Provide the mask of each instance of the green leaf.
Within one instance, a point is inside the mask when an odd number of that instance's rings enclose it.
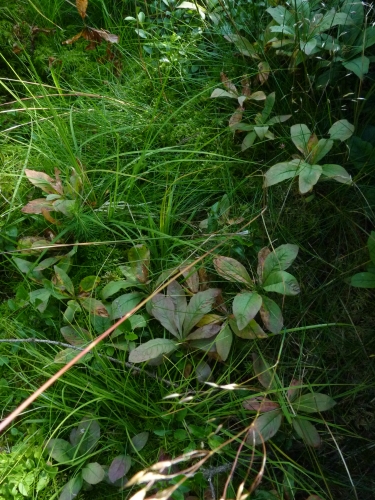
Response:
[[[275,124],[282,123],[286,121],[291,118],[292,115],[281,115],[273,117],[266,122],[267,125],[271,126]]]
[[[355,128],[354,125],[350,124],[345,118],[334,123],[331,127],[328,132],[330,136],[331,140],[337,140],[344,141],[351,137],[353,133]]]
[[[126,280],[119,280],[117,281],[112,281],[105,285],[101,292],[101,295],[104,300],[108,299],[110,297],[120,291],[120,290],[129,288],[134,286],[134,283],[131,282]]]
[[[158,294],[151,299],[151,314],[171,333],[178,338],[180,337],[179,330],[176,323],[176,318],[175,305],[171,297],[162,294]]]
[[[131,457],[124,455],[120,455],[113,460],[109,468],[108,472],[108,476],[111,483],[115,483],[118,480],[124,477],[129,470],[131,466]]]
[[[182,334],[182,328],[185,317],[187,306],[187,302],[185,293],[181,286],[177,281],[173,281],[168,285],[167,290],[167,294],[173,302],[174,308],[174,321],[177,327],[177,329],[180,335]],[[189,280],[192,280],[191,285],[195,291],[198,291],[195,286],[194,282],[195,280],[192,276],[195,276],[196,272],[190,277],[186,278]],[[199,278],[198,280],[198,287],[199,285]]]
[[[44,288],[41,288],[30,292],[29,297],[30,303],[36,306],[39,311],[42,312],[46,309],[51,293],[50,291]]]
[[[266,123],[271,113],[275,103],[276,94],[274,92],[270,94],[266,98],[263,110],[261,114],[261,119],[262,123]]]
[[[316,47],[317,43],[317,39],[315,38],[311,38],[307,41],[300,40],[300,47],[303,52],[307,55],[309,55],[313,52]]]
[[[306,156],[308,155],[308,150],[307,146],[311,135],[311,132],[308,127],[304,124],[298,124],[291,126],[291,138],[298,150]]]
[[[82,478],[88,483],[92,485],[98,484],[100,482],[104,479],[105,473],[104,469],[102,467],[99,463],[95,462],[93,463],[88,463],[82,470]]]
[[[265,174],[264,187],[269,187],[273,185],[277,184],[285,180],[295,177],[301,160],[291,160],[293,161],[279,163],[272,166]]]
[[[371,231],[370,235],[367,242],[367,245],[371,261],[375,264],[375,231]]]
[[[65,364],[69,362],[76,357],[78,353],[77,350],[71,348],[67,348],[57,353],[54,359],[54,363],[59,364]],[[91,353],[87,353],[75,364],[79,364],[87,362],[92,358],[93,354]]]
[[[267,338],[268,336],[254,319],[250,321],[248,325],[243,329],[240,330],[234,320],[230,319],[229,324],[234,334],[238,337],[244,339]]]
[[[253,368],[254,372],[262,386],[268,389],[277,389],[277,384],[275,378],[275,368],[270,366],[262,357],[255,353],[254,352],[252,356],[253,360]]]
[[[202,319],[204,315],[210,312],[216,299],[221,292],[219,289],[210,289],[200,292],[199,292],[192,297],[187,307],[184,321],[183,326],[183,332],[185,336],[189,333],[196,324]]]
[[[221,326],[218,324],[208,324],[195,330],[190,334],[187,336],[185,340],[190,341],[190,340],[194,340],[210,338],[217,334],[220,330]]]
[[[264,413],[260,415],[254,420],[247,437],[246,442],[250,445],[259,445],[269,440],[276,434],[280,427],[282,422],[282,414],[280,410],[275,410]]]
[[[169,339],[153,339],[139,346],[135,349],[130,352],[129,357],[129,361],[133,363],[139,363],[151,360],[156,358],[162,355],[171,353],[177,348],[177,344]]]
[[[349,185],[352,184],[352,180],[350,175],[342,166],[334,164],[326,164],[322,166],[322,174],[323,176],[337,181],[338,182]]]
[[[86,297],[88,298],[82,298],[81,297],[80,302],[83,308],[93,315],[99,316],[102,317],[109,317],[108,311],[102,302],[98,300],[91,297]]]
[[[245,137],[241,145],[241,151],[245,151],[247,149],[252,146],[257,136],[255,132],[254,131],[250,131]],[[253,126],[250,127],[254,128]]]
[[[70,300],[67,304],[67,307],[63,314],[63,318],[64,322],[68,323],[72,323],[76,312],[81,312],[82,310],[78,302],[74,300]]]
[[[96,276],[88,276],[81,280],[79,287],[80,287],[80,291],[85,292],[89,292],[96,288],[100,282],[100,278]]]
[[[78,326],[64,326],[60,330],[65,340],[69,343],[74,346],[83,347],[81,346],[87,345],[87,343],[91,341],[90,333],[86,330]]]
[[[73,454],[73,449],[69,442],[65,440],[56,438],[58,439],[50,439],[46,445],[46,449],[51,457],[55,460],[60,463],[65,463],[69,462],[72,458]]]
[[[310,394],[303,395],[296,399],[292,404],[293,408],[297,413],[301,412],[306,413],[322,412],[331,409],[336,403],[331,397],[325,394],[319,393],[308,393]]]
[[[351,277],[350,280],[349,284],[352,286],[362,288],[375,288],[375,275],[374,273],[366,272],[360,272]]]
[[[212,373],[211,369],[208,364],[204,361],[201,360],[197,366],[196,367],[195,371],[197,379],[199,382],[203,383],[210,380],[212,375]]]
[[[78,457],[93,451],[100,438],[100,427],[98,421],[89,417],[85,417],[72,432],[70,438],[72,445],[76,447],[77,451],[76,453]]]
[[[30,272],[33,267],[34,264],[30,262],[23,259],[17,258],[18,257],[13,257],[13,260],[17,266],[20,271],[25,274]]]
[[[265,10],[267,11],[278,24],[282,26],[285,25],[293,26],[295,22],[295,19],[291,12],[284,7],[279,5],[275,7],[271,7]]]
[[[74,286],[71,280],[65,271],[57,266],[54,266],[54,269],[58,285],[61,285],[70,295],[74,296]]]
[[[273,333],[278,334],[281,330],[283,326],[283,320],[282,313],[278,305],[272,300],[262,295],[262,306],[260,310],[260,314],[265,327]]]
[[[215,258],[213,262],[216,270],[218,274],[229,281],[234,282],[238,282],[243,283],[251,287],[253,286],[253,282],[248,273],[246,269],[241,263],[234,259],[229,257],[220,256]]]
[[[59,500],[73,500],[76,498],[80,491],[82,487],[83,483],[82,475],[78,473],[78,475],[74,477],[67,482],[63,488],[61,493],[59,497]]]
[[[265,138],[269,128],[266,124],[265,126],[256,126],[254,127],[254,131],[261,141],[262,140]]]
[[[322,173],[322,167],[319,165],[311,165],[307,163],[304,163],[299,166],[298,172],[299,178],[299,190],[302,195],[310,191],[313,187],[318,181]]]
[[[143,449],[147,442],[149,438],[149,432],[141,432],[133,437],[131,441],[132,441],[134,447],[137,451],[141,451]]]
[[[292,424],[294,429],[299,437],[308,445],[312,447],[319,447],[321,444],[321,439],[315,427],[312,423],[307,420],[297,417],[293,417]]]
[[[58,257],[50,257],[39,262],[39,264],[33,269],[36,271],[42,271],[50,267],[56,263],[59,259]]]
[[[261,279],[263,283],[268,277],[271,273],[278,271],[283,271],[289,268],[296,258],[298,254],[299,248],[297,245],[291,244],[283,244],[278,247],[271,252],[267,254],[263,262],[259,267],[259,269],[262,273]],[[262,256],[258,255],[259,264]]]
[[[311,151],[309,157],[308,156],[309,163],[314,164],[318,163],[320,159],[321,159],[332,149],[333,145],[334,144],[332,139],[320,139],[316,145]]]
[[[53,204],[53,208],[54,210],[63,214],[66,216],[72,216],[75,205],[76,202],[74,200],[64,199],[58,199],[60,200],[56,200]]]
[[[262,299],[258,293],[254,292],[247,292],[236,295],[233,301],[233,313],[237,322],[238,329],[243,330],[255,316],[258,312],[262,304]]]
[[[348,61],[343,61],[342,63],[344,67],[348,70],[353,72],[356,76],[362,80],[369,70],[369,66],[370,62],[369,58],[363,55],[362,56],[352,59]],[[344,140],[346,139],[342,139],[340,140]]]
[[[296,295],[300,293],[300,288],[298,283],[295,277],[285,271],[275,271],[268,275],[267,279],[263,283],[263,287],[265,291],[279,293],[283,295],[287,295],[291,296]]]
[[[142,299],[142,294],[138,292],[132,292],[127,294],[122,295],[114,300],[111,307],[110,317],[112,320],[120,318],[131,311],[135,307],[137,306]]]
[[[150,251],[145,244],[141,244],[135,246],[128,251],[128,257],[131,268],[136,279],[141,283],[147,283],[148,279],[150,263]]]
[[[365,49],[375,44],[375,26],[373,25],[366,28],[363,39],[365,43],[364,46]],[[363,50],[362,47],[362,43],[361,46],[361,50]]]
[[[234,34],[227,34],[229,35],[224,35],[224,38],[235,45],[236,49],[243,55],[248,57],[252,57],[258,59],[259,59],[259,57],[255,49],[248,39],[240,35]]]
[[[222,361],[225,361],[228,357],[231,347],[233,339],[233,334],[227,322],[222,327],[215,340],[216,348],[217,352],[220,357]]]
[[[231,92],[229,92],[219,88],[216,89],[215,88],[210,97],[211,98],[226,97],[233,98],[237,99],[238,95]]]

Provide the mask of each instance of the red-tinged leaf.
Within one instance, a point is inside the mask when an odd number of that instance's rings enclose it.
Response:
[[[45,209],[48,213],[48,211],[53,209],[52,201],[49,201],[44,198],[40,199],[35,199],[31,201],[24,206],[21,211],[24,213],[31,214],[42,214]]]
[[[62,44],[72,44],[82,37],[83,35],[83,31],[82,31],[75,35],[71,38],[62,42]]]
[[[187,267],[180,267],[180,271],[182,272],[185,279],[184,283],[189,289],[192,293],[197,293],[199,290],[199,277],[198,272],[197,272],[195,267],[188,269],[185,268]]]
[[[82,298],[80,301],[82,307],[92,314],[97,316],[104,317],[109,317],[109,314],[106,308],[102,302],[96,299],[89,297],[85,298]]]
[[[113,460],[109,468],[108,473],[109,480],[113,483],[125,476],[131,466],[131,458],[124,455],[120,455]]]
[[[239,106],[236,110],[232,115],[229,120],[229,127],[233,127],[242,121],[242,120],[244,109],[242,106]]]
[[[129,361],[133,363],[140,363],[154,359],[170,353],[174,351],[177,347],[176,343],[168,339],[153,339],[139,346],[131,351],[129,355]]]
[[[261,397],[254,397],[243,401],[243,406],[246,410],[255,411],[261,413],[263,413],[279,409],[280,407],[278,403],[274,402],[269,399],[265,397],[259,396]]]
[[[40,171],[25,169],[25,174],[30,182],[34,185],[39,188],[43,191],[49,194],[56,194],[57,192],[53,185],[55,182],[55,180],[45,173]]]
[[[43,207],[41,210],[41,212],[43,216],[46,220],[52,224],[58,225],[62,224],[60,222],[55,219],[55,218],[51,216],[50,211]]]
[[[236,295],[233,301],[233,313],[236,320],[237,324],[239,330],[243,330],[255,316],[259,311],[262,304],[262,298],[258,293],[254,292],[244,292]]]
[[[265,327],[273,333],[278,334],[281,330],[283,326],[283,320],[282,313],[278,305],[272,300],[262,295],[262,306],[260,310],[260,314]]]
[[[135,449],[138,451],[140,451],[143,449],[147,442],[149,437],[149,432],[141,432],[133,437],[131,440]]]
[[[302,387],[303,382],[302,380],[294,379],[292,379],[289,388],[287,392],[287,396],[289,401],[292,402],[298,397],[301,390],[301,385]]]
[[[181,286],[177,281],[173,281],[168,285],[167,290],[167,294],[171,299],[174,305],[174,318],[177,329],[180,335],[182,335],[182,328],[184,320],[187,307],[187,301],[185,293]]]
[[[262,284],[263,278],[263,272],[264,264],[265,260],[267,257],[271,252],[268,247],[263,247],[258,253],[258,261],[257,272],[259,279],[260,284]]]
[[[216,270],[218,274],[229,281],[243,283],[251,287],[253,283],[247,271],[243,265],[235,259],[228,257],[220,256],[215,258],[213,262]]]
[[[220,74],[221,80],[225,88],[229,91],[235,93],[233,94],[238,94],[237,88],[236,87],[228,78],[222,71]]]
[[[82,476],[85,481],[90,484],[93,485],[97,484],[103,480],[105,475],[105,472],[103,468],[99,463],[95,462],[93,463],[88,463],[82,470]]]
[[[183,332],[186,336],[192,329],[202,318],[206,314],[210,312],[212,308],[216,298],[221,293],[220,289],[209,289],[205,291],[199,292],[192,297],[187,307],[184,321],[183,326]]]
[[[277,384],[275,378],[275,368],[271,367],[268,363],[255,353],[254,352],[252,356],[253,360],[253,366],[254,372],[262,386],[268,389],[277,389]]]
[[[336,403],[331,397],[325,394],[319,393],[309,393],[299,397],[293,402],[292,406],[296,413],[300,413],[301,412],[306,413],[310,413],[326,411],[332,408]]]
[[[321,445],[321,439],[317,430],[313,424],[307,420],[298,417],[294,417],[292,421],[293,427],[299,437],[308,445],[316,448]]]
[[[78,12],[82,19],[83,19],[86,17],[86,13],[88,5],[88,0],[76,0],[76,5]]]
[[[80,347],[85,345],[92,340],[89,331],[77,326],[73,327],[69,326],[64,326],[60,330],[65,340],[69,343],[74,346]]]
[[[162,294],[158,294],[151,299],[151,314],[173,335],[178,338],[180,337],[179,330],[176,321],[176,316],[175,305],[171,297]]]
[[[246,442],[250,445],[259,445],[269,440],[276,434],[280,427],[282,422],[282,414],[280,410],[274,410],[262,414],[255,419],[251,427],[247,437]]]
[[[240,338],[250,340],[248,339],[263,338],[267,338],[268,336],[256,321],[252,319],[245,328],[240,330],[234,320],[229,320],[230,327],[235,335]]]
[[[233,337],[232,331],[227,323],[222,326],[220,331],[215,340],[216,350],[222,361],[225,361],[228,357],[231,348]]]
[[[141,244],[135,246],[128,251],[128,257],[131,269],[133,273],[137,280],[141,283],[147,283],[148,279],[150,263],[150,251],[145,244]]]
[[[318,143],[318,139],[315,133],[312,133],[310,137],[307,144],[307,150],[309,153],[316,147]]]
[[[194,331],[186,337],[186,341],[193,340],[211,338],[219,332],[221,328],[219,324],[208,324]]]
[[[64,290],[71,295],[74,296],[74,286],[71,280],[67,274],[64,270],[57,266],[54,266],[55,275],[57,283]]]

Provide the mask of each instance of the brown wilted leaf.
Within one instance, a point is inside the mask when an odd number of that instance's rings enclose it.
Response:
[[[259,279],[260,283],[262,283],[262,279],[263,273],[264,262],[266,258],[271,252],[268,247],[263,247],[258,253],[258,261],[257,272]]]
[[[28,179],[32,184],[41,189],[45,192],[49,194],[55,194],[56,192],[55,188],[53,187],[54,179],[45,173],[44,172],[27,169],[25,169],[25,174]]]
[[[82,19],[83,19],[86,17],[86,13],[88,5],[88,0],[76,0],[76,5],[78,12]]]
[[[101,30],[89,27],[86,27],[79,33],[70,39],[67,40],[61,43],[66,44],[71,44],[73,43],[82,37],[91,43],[86,47],[86,50],[91,50],[95,48],[95,44],[99,44],[105,41],[111,43],[118,43],[119,39],[118,35],[114,35],[106,30]]]
[[[301,391],[301,388],[296,388],[296,386],[298,387],[302,386],[302,380],[294,379],[293,378],[288,389],[287,394],[288,400],[291,402],[298,397]]]
[[[17,44],[17,43],[16,41],[13,45],[13,50],[12,48],[13,53],[17,54],[21,53],[24,49]]]
[[[225,88],[231,92],[235,93],[234,94],[238,95],[238,92],[236,87],[227,77],[222,71],[220,74],[221,78],[221,80]]]
[[[229,121],[229,127],[233,127],[237,124],[241,122],[243,116],[244,108],[241,106],[236,109],[236,110],[230,118]]]
[[[279,404],[276,402],[274,402],[267,398],[261,396],[259,397],[254,397],[243,401],[243,407],[248,410],[255,411],[262,413],[263,413],[274,410],[279,408]]]
[[[52,201],[49,201],[44,198],[40,199],[36,199],[31,201],[20,210],[24,213],[31,214],[42,214],[44,209],[45,210],[47,211],[52,210]]]
[[[258,74],[258,79],[260,84],[262,85],[268,80],[270,72],[270,67],[268,63],[263,61],[258,64],[259,73]]]
[[[62,44],[72,44],[82,37],[83,35],[83,31],[81,31],[70,39],[63,41]]]
[[[318,139],[315,133],[310,136],[310,137],[307,144],[307,151],[309,152],[313,151],[311,150],[316,147],[318,143]]]
[[[185,283],[186,285],[192,293],[197,293],[199,290],[199,276],[194,267],[189,269],[188,268],[185,272],[186,267],[182,266],[180,269],[185,279]]]
[[[247,96],[245,97],[250,97],[251,93],[250,84],[248,78],[244,78],[241,80],[242,90],[242,95]]]
[[[46,208],[42,208],[42,214],[45,219],[49,222],[53,224],[60,225],[61,223],[52,217],[50,213]]]

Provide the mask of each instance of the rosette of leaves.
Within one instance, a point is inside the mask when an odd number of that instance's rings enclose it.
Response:
[[[64,186],[60,176],[60,171],[55,168],[55,178],[50,177],[48,174],[40,171],[25,169],[26,176],[31,183],[47,194],[45,198],[34,199],[28,203],[22,208],[22,212],[28,214],[42,214],[46,220],[54,224],[60,223],[51,216],[51,212],[58,212],[70,218],[73,214],[76,202],[80,197],[82,190],[83,183],[81,178],[73,167],[73,172],[68,183]]]
[[[259,91],[252,93],[250,89],[250,84],[247,78],[243,78],[241,82],[242,87],[240,92],[231,80],[229,80],[225,74],[221,72],[221,80],[226,90],[218,88],[214,89],[210,97],[213,98],[225,97],[237,100],[239,105],[237,109],[231,117],[229,121],[229,126],[232,127],[237,123],[239,123],[242,119],[244,108],[244,104],[251,101],[262,101],[266,99],[266,95],[263,91]]]
[[[243,407],[247,410],[257,413],[247,436],[247,444],[252,445],[259,445],[275,436],[282,424],[284,417],[292,426],[296,434],[309,446],[316,447],[321,446],[321,438],[316,428],[309,419],[310,414],[319,413],[330,409],[337,403],[329,396],[320,392],[301,393],[303,385],[302,380],[293,379],[287,389],[281,386],[274,367],[270,367],[269,363],[257,355],[253,353],[253,367],[255,375],[263,388],[272,391],[272,396],[255,396],[243,401]]]
[[[231,128],[235,130],[248,132],[243,141],[241,146],[241,150],[244,151],[253,145],[257,139],[262,140],[268,139],[272,140],[276,139],[274,135],[269,129],[276,124],[278,124],[286,121],[293,115],[280,115],[269,118],[275,103],[275,93],[271,93],[266,97],[264,108],[262,112],[256,114],[253,124],[247,124],[240,121],[230,124]]]
[[[279,334],[283,326],[283,317],[279,306],[264,293],[274,292],[283,295],[295,295],[299,293],[300,289],[296,278],[286,271],[291,265],[297,256],[298,252],[298,245],[284,244],[271,251],[266,247],[260,250],[258,255],[257,280],[253,280],[244,266],[236,260],[230,257],[220,256],[214,259],[214,265],[218,274],[229,281],[241,284],[247,288],[235,296],[232,306],[233,315],[229,320],[229,326],[235,335],[244,339],[264,338],[268,336],[254,318],[259,314],[266,329],[275,334]]]
[[[358,273],[352,276],[348,281],[351,286],[362,288],[375,288],[375,232],[372,231],[369,237],[367,242],[367,246],[369,253],[371,261],[367,267],[367,271]]]
[[[50,439],[46,445],[46,449],[51,457],[59,464],[68,464],[71,466],[84,466],[64,485],[58,500],[73,500],[81,490],[86,490],[103,481],[112,486],[121,488],[126,484],[127,480],[126,475],[132,464],[131,456],[123,455],[115,457],[109,466],[102,466],[97,462],[85,461],[85,456],[90,454],[90,460],[95,451],[100,438],[100,427],[98,421],[90,417],[85,417],[71,432],[68,441],[60,438]],[[132,438],[132,448],[139,452],[146,445],[149,434],[145,431]]]
[[[318,139],[316,135],[304,124],[296,124],[291,127],[291,137],[292,141],[303,156],[294,155],[294,159],[286,162],[282,162],[274,165],[265,173],[264,187],[269,187],[289,179],[298,177],[299,181],[299,190],[302,195],[312,190],[314,186],[320,179],[325,180],[331,179],[341,183],[350,185],[352,182],[351,177],[348,173],[341,165],[328,163],[322,165],[318,164],[331,150],[335,141],[344,141],[351,137],[354,131],[354,126],[344,119],[334,123],[328,132],[330,139]]]
[[[150,361],[154,363],[161,362],[164,356],[170,354],[182,345],[190,348],[199,349],[224,362],[228,357],[232,342],[232,335],[227,322],[221,324],[225,318],[218,317],[217,322],[205,321],[208,314],[213,308],[221,293],[220,289],[209,288],[199,292],[199,274],[194,268],[186,272],[185,290],[176,280],[168,285],[166,294],[160,293],[153,297],[148,304],[148,312],[176,339],[158,338],[143,343],[129,353],[129,361],[135,363]],[[186,290],[191,297],[188,302]]]

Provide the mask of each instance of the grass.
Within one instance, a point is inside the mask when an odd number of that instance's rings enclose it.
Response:
[[[114,279],[124,279],[118,267],[127,264],[127,251],[136,244],[147,244],[151,254],[150,278],[154,284],[162,272],[200,255],[222,241],[219,253],[239,260],[255,274],[258,251],[264,246],[294,243],[301,249],[292,269],[303,293],[277,301],[283,308],[285,330],[266,339],[244,340],[237,338],[226,362],[205,357],[213,372],[213,381],[219,386],[238,384],[235,390],[202,385],[195,379],[195,368],[203,358],[200,351],[179,350],[157,367],[145,367],[174,385],[179,398],[163,399],[173,391],[167,384],[109,360],[108,355],[124,363],[128,356],[109,341],[95,352],[90,362],[77,365],[35,402],[0,438],[1,455],[8,465],[0,481],[0,498],[20,463],[26,475],[28,452],[13,447],[28,439],[37,452],[31,470],[44,470],[48,455],[44,448],[51,437],[64,439],[85,415],[94,415],[100,424],[101,438],[89,461],[109,465],[116,455],[132,455],[132,465],[127,478],[158,461],[159,457],[174,457],[195,449],[215,449],[250,425],[253,417],[241,405],[248,396],[263,395],[252,369],[251,352],[258,352],[276,366],[280,384],[273,394],[280,395],[292,378],[303,379],[304,391],[325,392],[337,401],[333,410],[312,416],[324,444],[318,449],[309,448],[294,433],[285,416],[281,429],[266,445],[266,465],[261,482],[249,498],[305,499],[314,494],[323,499],[373,499],[375,485],[369,472],[373,461],[374,356],[372,290],[349,287],[345,279],[364,269],[369,259],[365,243],[374,225],[373,161],[354,156],[354,144],[335,146],[328,159],[345,167],[354,177],[353,187],[330,182],[316,184],[313,197],[299,196],[295,183],[283,183],[264,191],[262,174],[273,164],[287,160],[296,151],[288,133],[291,123],[305,123],[321,137],[336,120],[345,118],[355,125],[355,135],[374,148],[373,69],[362,83],[353,75],[317,91],[308,79],[316,70],[314,59],[290,73],[287,61],[268,50],[265,55],[273,71],[265,85],[256,90],[276,91],[275,114],[293,114],[291,121],[275,126],[276,141],[263,141],[241,154],[241,135],[228,130],[227,123],[235,108],[233,99],[208,99],[213,89],[219,86],[221,70],[237,84],[245,73],[251,79],[257,74],[257,61],[244,57],[220,35],[210,21],[189,13],[173,28],[156,23],[166,17],[163,7],[153,10],[156,4],[136,4],[147,15],[144,27],[150,34],[146,41],[135,34],[133,24],[124,18],[135,15],[134,4],[90,0],[88,24],[121,36],[109,61],[104,43],[92,51],[84,51],[86,41],[60,45],[83,27],[80,19],[70,2],[37,1],[1,8],[6,36],[0,35],[3,56],[0,62],[1,190],[0,209],[1,247],[1,340],[33,338],[62,342],[64,302],[54,299],[43,313],[24,301],[37,286],[30,277],[20,273],[12,258],[20,240],[31,236],[68,244],[81,243],[68,274],[76,287],[85,276],[100,276],[102,286]],[[53,360],[61,349],[54,344],[0,343],[0,395],[4,417],[60,368]],[[215,468],[238,461],[227,498],[232,498],[250,466],[246,487],[253,485],[261,468],[264,450],[245,445],[236,459],[242,435],[223,448],[172,498],[179,499],[190,492],[197,498],[219,498],[229,472],[209,475]],[[53,174],[56,167],[67,183],[74,167],[84,181],[70,218],[58,213],[58,225],[20,211],[27,202],[41,196],[41,191],[28,182],[24,174],[26,168]],[[258,39],[269,19],[263,6],[242,7],[236,12],[228,5],[228,27],[235,18],[242,35]],[[61,465],[45,490],[30,489],[29,498],[58,499],[64,484],[84,467],[84,460]],[[198,226],[224,194],[228,195],[233,220],[243,216],[244,222],[216,227],[214,235]],[[130,498],[137,488],[120,490],[101,483],[81,493],[79,498]],[[210,283],[223,289],[227,307],[242,287],[219,278],[210,257],[204,261]],[[146,313],[147,323],[136,343],[170,335]],[[130,438],[144,430],[151,434],[145,448],[136,453]],[[81,322],[94,337],[99,333],[86,313],[82,313]],[[244,113],[251,121],[262,108],[262,103],[253,103]],[[265,214],[248,227],[249,234],[235,234],[265,207]],[[51,256],[48,251],[23,257],[31,261]],[[30,35],[30,25],[56,30]],[[141,47],[146,44],[154,48],[151,55]],[[179,402],[188,390],[192,399]],[[180,30],[180,37],[171,37],[171,32]]]

